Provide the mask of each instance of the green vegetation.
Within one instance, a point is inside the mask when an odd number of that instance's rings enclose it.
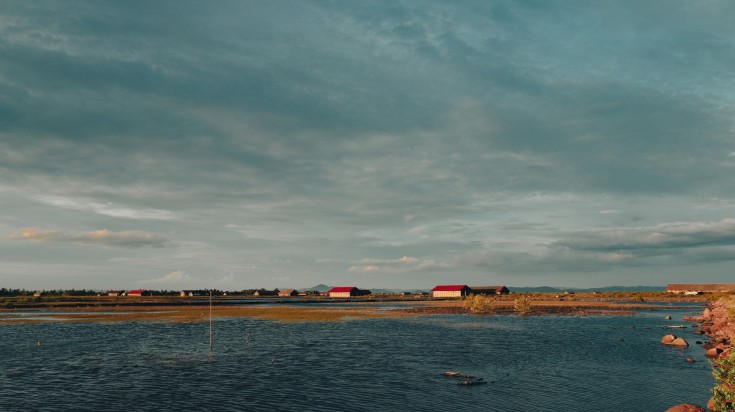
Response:
[[[513,301],[513,308],[514,312],[522,316],[526,316],[526,315],[530,314],[532,308],[532,304],[530,299],[526,295],[521,295]]]
[[[479,295],[471,294],[467,296],[462,306],[471,313],[482,314],[493,314],[495,311],[495,298],[485,295]]]
[[[717,384],[712,390],[714,407],[714,411],[731,411],[735,410],[735,351],[731,348],[727,350],[719,357],[710,360],[712,367],[712,372]],[[710,305],[714,305],[713,313],[720,311],[724,309],[724,325],[720,328],[728,337],[728,341],[731,340],[735,330],[735,295],[728,295],[721,296]],[[714,319],[715,324],[723,321],[722,317]]]
[[[715,411],[733,411],[732,405],[735,404],[735,352],[731,352],[729,356],[725,358],[721,357],[710,361],[713,367],[713,375],[718,384],[712,389]]]

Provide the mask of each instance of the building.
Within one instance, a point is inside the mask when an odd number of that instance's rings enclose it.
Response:
[[[108,297],[109,296],[115,296],[113,297],[122,296],[126,293],[125,292],[124,290],[111,290],[107,292]]]
[[[470,293],[477,294],[489,295],[493,295],[510,294],[509,289],[505,286],[470,286]]]
[[[329,297],[338,298],[347,298],[357,296],[363,296],[372,294],[369,290],[361,290],[356,287],[352,286],[347,286],[343,287],[334,287],[328,291]]]
[[[281,290],[278,294],[279,297],[287,297],[298,296],[299,294],[299,292],[297,290],[293,289],[284,289],[286,290]]]
[[[142,289],[138,289],[136,290],[132,290],[128,292],[127,291],[127,296],[139,296],[150,295],[150,292],[147,291]]]
[[[432,289],[432,297],[462,297],[466,296],[471,293],[471,289],[466,285],[438,285]]]
[[[262,289],[254,292],[254,296],[276,296],[280,293],[278,289],[272,290],[266,290]]]
[[[667,292],[676,294],[683,293],[687,294],[702,293],[731,292],[735,292],[735,284],[729,283],[731,284],[669,284],[667,287]]]

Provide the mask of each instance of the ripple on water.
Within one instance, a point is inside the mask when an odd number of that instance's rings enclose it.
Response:
[[[432,410],[449,409],[516,411],[621,411],[658,411],[680,402],[706,403],[712,380],[699,346],[677,351],[660,345],[660,317],[539,317],[438,315],[396,319],[372,319],[348,322],[286,324],[240,317],[216,321],[214,354],[209,354],[209,324],[100,323],[3,325],[0,351],[4,356],[0,373],[0,397],[13,400],[5,410],[52,410],[193,410],[363,411]],[[456,380],[440,376],[446,369],[472,374],[489,381],[487,385],[468,387],[456,385]],[[687,364],[686,357],[702,358],[702,363]]]

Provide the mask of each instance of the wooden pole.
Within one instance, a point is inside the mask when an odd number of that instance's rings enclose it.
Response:
[[[211,355],[213,344],[212,325],[212,291],[210,290],[210,309],[209,313],[210,327],[210,353]]]

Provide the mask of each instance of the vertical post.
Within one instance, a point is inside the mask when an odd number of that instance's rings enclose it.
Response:
[[[209,313],[210,327],[210,353],[211,355],[213,345],[212,326],[212,291],[210,290],[210,309]]]

